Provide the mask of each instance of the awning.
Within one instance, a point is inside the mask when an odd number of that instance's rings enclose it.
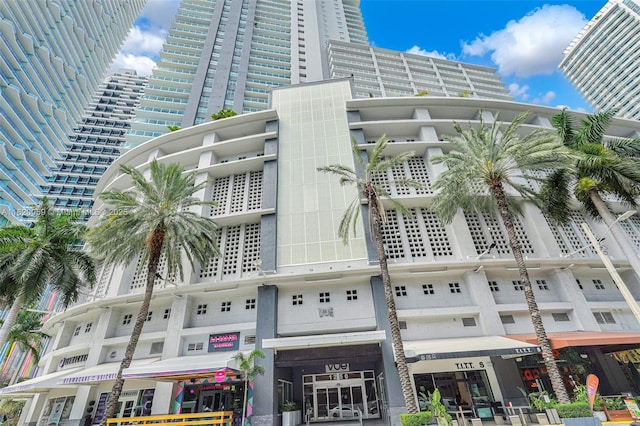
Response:
[[[144,378],[164,378],[170,380],[180,380],[204,377],[210,377],[214,376],[216,372],[224,371],[228,375],[236,376],[240,373],[229,366],[235,366],[235,361],[231,358],[238,352],[226,352],[206,355],[188,356],[166,359],[149,364],[140,366],[132,366],[123,371],[123,378],[127,379]]]
[[[58,384],[58,380],[62,378],[82,370],[82,367],[58,371],[41,376],[0,389],[0,395],[19,392],[29,393],[46,392],[52,388],[63,387]]]
[[[356,345],[375,343],[386,340],[386,335],[384,330],[372,331],[344,333],[289,337],[269,339],[262,339],[262,347],[268,349],[290,350],[317,347]]]
[[[106,363],[87,368],[83,368],[77,373],[61,378],[57,382],[58,384],[67,385],[102,382],[102,381],[115,380],[121,364],[121,362],[115,362],[111,363]],[[131,366],[139,366],[146,365],[158,360],[160,358],[149,358],[145,359],[135,360],[131,361]]]
[[[540,353],[540,348],[536,345],[502,336],[481,336],[477,337],[472,337],[410,341],[403,342],[403,345],[407,362],[415,362],[427,360],[462,358],[485,356],[520,355],[524,355]]]
[[[546,333],[550,341],[552,349],[560,349],[565,347],[584,346],[596,346],[623,345],[640,344],[640,332],[608,332],[586,331],[574,331],[572,332],[552,332]],[[538,343],[535,334],[519,334],[517,335],[508,335],[509,338],[531,343]]]

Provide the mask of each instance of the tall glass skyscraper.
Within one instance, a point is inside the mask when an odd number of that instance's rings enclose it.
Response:
[[[354,78],[356,97],[379,96],[411,96],[420,92],[428,92],[436,96],[462,96],[512,99],[494,69],[370,47],[358,0],[183,0],[168,35],[157,67],[154,71],[126,138],[127,146],[132,147],[168,132],[167,126],[188,127],[211,120],[211,115],[227,107],[238,113],[261,111],[269,108],[269,94],[274,87],[346,77]]]
[[[328,78],[327,45],[330,39],[365,44],[368,40],[359,6],[359,0],[308,1],[302,0],[183,0],[168,35],[157,67],[154,71],[127,138],[127,144],[136,145],[167,132],[167,125],[186,127],[209,121],[211,114],[225,108],[230,108],[239,113],[268,109],[269,88]]]
[[[126,36],[147,0],[121,0],[99,1],[71,0],[51,0],[45,1],[21,0],[0,2],[0,224],[7,223],[29,222],[32,218],[31,206],[38,203],[43,187],[47,185],[47,177],[53,174],[66,142]]]
[[[575,87],[579,90],[592,106],[602,109],[617,109],[620,117],[640,119],[640,36],[640,0],[610,0],[580,32],[566,49],[560,68]]]

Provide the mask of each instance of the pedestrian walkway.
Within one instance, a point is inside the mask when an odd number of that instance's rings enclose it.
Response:
[[[316,422],[312,423],[312,425],[323,426],[356,426],[360,423],[356,420],[352,420],[350,421],[338,421]],[[640,422],[638,423],[623,421],[617,421],[613,422],[605,421],[600,423],[604,426],[640,426]],[[363,426],[387,426],[387,423],[380,419],[372,419],[368,420],[363,420]],[[509,425],[508,421],[504,421],[503,423],[498,423],[488,420],[482,420],[482,426],[502,426]],[[467,425],[457,425],[460,426],[471,426],[470,420]],[[535,425],[538,423],[529,422],[528,425]],[[590,424],[585,424],[585,426],[593,426]]]

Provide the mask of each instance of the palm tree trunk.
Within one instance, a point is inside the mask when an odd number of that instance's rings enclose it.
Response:
[[[521,247],[516,235],[511,213],[508,208],[503,186],[501,182],[495,182],[490,186],[508,235],[510,246],[517,265],[528,308],[538,342],[539,346],[541,347],[543,360],[549,376],[554,393],[559,403],[563,404],[571,402],[569,396],[554,358],[550,342],[548,338],[536,300],[522,253]]]
[[[165,230],[160,226],[154,230],[148,241],[149,251],[149,257],[147,267],[147,280],[144,298],[122,361],[118,370],[116,378],[107,402],[104,416],[101,421],[101,426],[106,426],[107,419],[114,417],[117,404],[123,388],[124,380],[122,377],[123,370],[129,367],[133,358],[134,353],[148,315],[149,308],[153,292],[156,274],[161,255],[161,251],[165,234]]]
[[[608,227],[616,242],[629,262],[637,277],[640,281],[640,258],[638,254],[630,243],[628,237],[626,236],[619,223],[616,223],[616,219],[602,199],[597,189],[593,188],[588,191],[589,198],[595,206],[600,216]]]
[[[0,351],[4,345],[7,341],[10,333],[16,321],[22,307],[23,301],[23,295],[17,296],[8,312],[0,329]]]
[[[242,416],[242,426],[244,426],[245,422],[246,412],[247,404],[248,384],[247,377],[245,377],[244,384],[244,400]]]
[[[396,307],[391,285],[391,281],[388,269],[387,258],[384,248],[380,222],[381,214],[378,210],[378,204],[375,193],[369,192],[368,201],[369,208],[371,209],[372,230],[374,234],[375,242],[378,256],[389,320],[394,353],[403,395],[408,413],[417,413],[418,409],[415,398],[406,360],[397,314]]]

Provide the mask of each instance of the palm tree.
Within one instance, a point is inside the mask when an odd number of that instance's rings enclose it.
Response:
[[[40,359],[40,355],[42,348],[42,344],[47,335],[41,332],[42,320],[43,313],[23,309],[19,313],[16,320],[7,337],[7,343],[9,347],[2,362],[2,367],[0,370],[4,370],[9,357],[11,346],[15,345],[21,352],[27,352],[31,354],[30,364],[37,364]],[[8,375],[1,379],[9,383],[14,379]]]
[[[561,223],[566,222],[570,208],[571,192],[592,217],[603,219],[640,280],[640,261],[634,249],[604,200],[607,196],[615,199],[630,207],[638,207],[637,198],[640,194],[640,138],[631,139],[627,138],[604,139],[605,133],[615,114],[615,110],[601,112],[587,116],[581,123],[580,127],[576,128],[574,119],[566,109],[552,117],[552,122],[565,146],[576,154],[575,169],[571,170],[560,169],[551,174],[542,194],[545,207],[552,219]]]
[[[43,338],[48,336],[40,331],[42,324],[42,319],[43,313],[26,310],[21,310],[19,313],[15,322],[9,333],[7,341],[18,345],[22,350],[30,352],[36,365],[39,361]]]
[[[89,244],[94,252],[103,257],[107,264],[127,265],[140,258],[142,266],[146,260],[146,286],[143,300],[128,344],[107,403],[102,425],[106,424],[107,419],[113,417],[124,383],[122,372],[130,365],[147,316],[161,258],[166,259],[166,272],[169,277],[178,276],[183,280],[182,252],[193,267],[195,263],[206,264],[211,256],[219,254],[217,243],[217,226],[214,221],[190,209],[197,207],[215,205],[214,201],[203,201],[192,195],[206,187],[207,181],[196,184],[196,172],[184,173],[181,164],[164,165],[154,160],[149,164],[150,181],[146,180],[139,170],[121,164],[120,171],[131,178],[132,187],[124,191],[106,191],[98,195],[111,210],[111,214],[101,217],[96,227],[87,234]]]
[[[94,260],[79,247],[87,228],[75,220],[77,215],[60,213],[53,210],[45,197],[37,209],[37,215],[33,228],[14,226],[0,229],[0,294],[9,300],[11,305],[0,331],[0,348],[5,344],[21,309],[25,306],[39,300],[49,284],[60,293],[65,307],[77,300],[81,288],[85,286],[93,286],[96,278]]]
[[[259,365],[255,365],[255,360],[259,358],[265,358],[265,354],[259,349],[255,349],[246,356],[242,352],[238,352],[233,358],[238,363],[238,369],[243,373],[244,381],[244,400],[242,418],[242,425],[246,424],[245,423],[247,403],[248,385],[259,375],[263,375],[265,371],[263,367]]]
[[[507,231],[510,246],[517,265],[527,304],[535,332],[554,391],[559,402],[567,404],[570,400],[553,356],[552,351],[535,298],[513,222],[514,215],[522,214],[520,206],[508,193],[515,193],[526,199],[535,200],[536,194],[521,179],[537,179],[531,174],[547,169],[561,167],[570,160],[567,152],[555,136],[541,129],[532,132],[523,137],[519,136],[521,126],[529,113],[520,113],[507,127],[498,122],[488,127],[481,116],[478,130],[471,128],[464,131],[458,123],[453,124],[458,135],[444,137],[452,146],[448,153],[431,158],[434,164],[443,163],[449,168],[438,176],[434,186],[439,192],[434,198],[431,207],[444,223],[450,223],[459,209],[466,211],[482,211],[499,214]]]
[[[358,169],[365,175],[360,177],[356,170],[344,165],[330,165],[318,168],[319,171],[340,176],[340,185],[351,185],[356,187],[359,193],[349,206],[343,215],[339,225],[338,234],[346,245],[349,241],[350,229],[355,234],[361,207],[360,193],[368,205],[368,213],[370,236],[376,245],[388,314],[395,358],[406,408],[409,413],[417,413],[418,409],[414,395],[405,356],[388,267],[386,254],[381,229],[386,220],[385,209],[383,202],[384,197],[403,215],[411,217],[410,211],[400,203],[390,197],[385,188],[375,183],[374,178],[383,174],[390,168],[401,165],[414,156],[414,152],[405,152],[388,157],[384,157],[384,151],[389,141],[385,135],[378,139],[365,165],[355,139],[352,142],[352,149]],[[412,187],[417,188],[421,186],[418,182],[410,179],[400,179],[395,181],[396,186]]]

